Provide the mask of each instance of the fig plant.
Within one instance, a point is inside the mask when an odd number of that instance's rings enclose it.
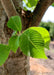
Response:
[[[14,30],[14,32],[10,38],[8,42],[8,45],[6,45],[0,44],[0,66],[4,64],[7,59],[9,54],[11,50],[12,50],[15,54],[17,50],[20,46],[20,48],[24,55],[33,57],[34,58],[42,58],[47,59],[47,56],[45,54],[45,48],[49,49],[50,37],[49,33],[45,28],[39,27],[31,27],[27,29],[21,33],[22,29],[22,27],[21,18],[18,16],[12,16],[9,20],[7,24],[7,26],[13,30]]]

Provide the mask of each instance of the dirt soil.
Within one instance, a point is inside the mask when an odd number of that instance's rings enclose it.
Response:
[[[30,75],[54,75],[54,41],[52,42],[51,40],[50,46],[50,50],[46,51],[46,54],[48,58],[47,60],[43,59],[38,59],[30,58]]]

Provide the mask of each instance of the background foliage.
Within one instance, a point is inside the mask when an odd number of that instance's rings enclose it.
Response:
[[[46,28],[48,30],[50,34],[51,40],[54,40],[54,23],[50,22],[41,22],[39,26]]]
[[[23,0],[24,11],[25,10],[30,10],[30,11],[34,10],[39,0]]]

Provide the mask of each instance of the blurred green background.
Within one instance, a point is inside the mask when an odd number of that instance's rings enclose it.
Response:
[[[41,22],[39,26],[42,27],[46,28],[49,32],[51,39],[51,41],[54,41],[54,23],[50,22]]]

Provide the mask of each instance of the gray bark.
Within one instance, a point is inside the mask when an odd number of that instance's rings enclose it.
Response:
[[[11,51],[7,60],[7,61],[4,63],[4,65],[0,66],[0,75],[29,75],[29,57],[27,57],[20,51],[20,49],[18,49],[18,51],[15,54]],[[6,34],[7,31],[4,31],[4,26],[6,22],[7,16],[3,8],[3,6],[1,5],[1,2],[0,2],[0,43],[2,43],[2,44],[7,44],[9,38],[9,35],[8,34]],[[7,35],[7,36],[6,35]],[[8,37],[7,36],[8,36]]]

